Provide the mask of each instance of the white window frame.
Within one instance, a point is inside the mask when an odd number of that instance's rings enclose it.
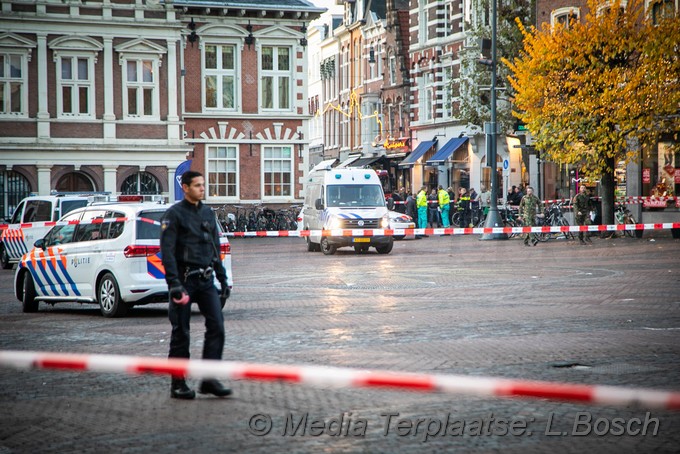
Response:
[[[294,198],[295,180],[295,171],[294,160],[295,146],[292,144],[281,144],[277,145],[262,145],[261,162],[261,192],[263,201],[267,201],[286,200]],[[266,183],[266,173],[277,173],[281,174],[285,173],[284,171],[268,172],[266,170],[268,160],[270,162],[289,162],[289,168],[290,179],[289,188],[289,194],[285,195],[267,195],[266,190],[267,185],[275,187],[276,185]],[[290,158],[267,158],[268,151],[281,150],[281,151],[287,147],[290,151]]]
[[[241,66],[240,57],[241,53],[240,51],[241,47],[238,41],[216,41],[211,39],[201,45],[202,87],[202,108],[204,112],[240,112],[241,100],[241,88],[240,73]],[[227,107],[223,106],[223,77],[233,77],[233,107]],[[212,76],[216,76],[216,81],[217,105],[214,107],[207,107],[207,79]],[[233,54],[234,60],[232,69],[222,69],[222,47],[233,47]],[[216,68],[206,68],[206,46],[216,46]]]
[[[397,60],[395,55],[391,54],[389,57],[389,82],[391,86],[396,85],[397,79]]]
[[[240,172],[239,149],[239,144],[220,144],[218,145],[206,145],[205,156],[206,199],[212,201],[238,201],[240,197],[240,180],[239,176]],[[211,163],[226,163],[226,171],[223,173],[233,173],[235,176],[235,191],[234,195],[228,195],[228,189],[230,185],[227,178],[226,189],[227,195],[221,195],[213,193],[213,184],[210,183],[211,173],[220,173],[221,169],[211,170]],[[229,157],[227,152],[225,157],[211,157],[211,152],[219,149],[223,147],[227,151],[234,151],[234,157]],[[229,171],[229,165],[230,161],[234,164],[234,168],[233,172]]]
[[[271,42],[263,42],[259,47],[258,61],[259,79],[259,87],[258,89],[260,110],[268,112],[294,112],[294,91],[295,87],[294,83],[293,72],[296,64],[295,59],[295,49],[293,45],[289,45]],[[288,77],[288,107],[281,107],[279,104],[279,78]],[[264,83],[265,77],[273,77],[272,92],[272,107],[264,107]],[[279,54],[279,49],[287,48],[289,52],[289,69],[278,70]],[[263,69],[262,64],[263,62],[264,48],[273,48],[272,63],[273,70]]]
[[[453,117],[453,100],[450,86],[449,86],[451,79],[452,67],[449,66],[442,71],[442,82],[441,86],[443,90],[443,94],[442,117],[445,119],[449,119]]]
[[[142,120],[160,120],[159,91],[159,59],[148,56],[150,55],[136,56],[130,55],[122,58],[122,79],[123,87],[122,91],[123,99],[123,113],[125,118],[129,120],[141,119]],[[136,92],[138,112],[134,114],[129,113],[129,96],[128,92],[130,88],[136,88]],[[144,114],[144,90],[150,88],[154,91],[152,91],[151,108],[152,112],[148,115]],[[143,61],[151,62],[153,80],[150,82],[143,82]],[[137,81],[132,82],[128,81],[128,64],[132,62],[136,63]]]
[[[418,44],[422,45],[426,44],[429,39],[428,34],[428,11],[429,5],[427,0],[418,0]]]
[[[366,56],[365,60],[367,68],[367,75],[366,80],[372,80],[376,79],[378,74],[379,74],[378,69],[378,49],[377,51],[378,45],[375,43],[369,43],[367,46]],[[374,62],[372,63],[369,62],[371,49],[373,49]]]
[[[86,52],[62,52],[56,57],[57,113],[57,118],[90,119],[96,119],[96,114],[95,66],[95,57],[94,53]],[[64,112],[63,88],[67,86],[73,87],[72,100],[72,107],[79,107],[79,88],[84,87],[88,89],[88,113],[72,112]],[[78,73],[78,60],[83,59],[87,61],[88,79],[84,80],[74,79],[69,79],[66,83],[62,77],[62,66],[66,58],[70,59],[72,74],[75,78]]]
[[[562,7],[564,8],[559,8],[551,12],[550,21],[551,27],[553,27],[558,23],[559,19],[565,16],[568,18],[570,16],[575,16],[577,21],[580,20],[580,9],[577,7]],[[568,21],[567,24],[568,27]]]
[[[600,16],[602,15],[609,10],[614,6],[615,2],[614,0],[611,0],[607,2],[599,5],[597,9],[597,13],[596,16]],[[620,8],[625,11],[627,8],[627,0],[621,0],[619,7]]]
[[[433,111],[434,109],[434,76],[432,72],[425,72],[420,79],[419,101],[419,121],[422,122],[432,121],[434,117]]]
[[[377,42],[374,49],[376,62],[377,71],[376,78],[381,79],[383,78],[384,69],[383,66],[383,55],[382,44],[379,42]]]
[[[678,0],[645,0],[645,8],[647,12],[648,17],[649,17],[653,24],[657,25],[660,18],[659,17],[655,17],[654,12],[654,6],[661,4],[671,4],[674,8],[674,13],[678,15],[679,9],[679,5]]]
[[[28,118],[28,70],[29,52],[21,50],[13,50],[0,47],[0,55],[4,56],[2,72],[3,76],[0,76],[0,88],[3,92],[4,103],[0,107],[0,117],[24,118]],[[20,84],[20,107],[18,112],[11,112],[11,88],[12,84]],[[20,59],[20,71],[21,73],[19,77],[12,77],[11,72],[11,56],[18,56]]]

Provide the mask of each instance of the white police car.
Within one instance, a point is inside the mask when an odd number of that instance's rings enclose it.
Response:
[[[0,266],[4,269],[10,269],[32,246],[35,241],[43,237],[47,233],[57,220],[73,210],[87,205],[98,197],[104,197],[104,193],[95,193],[82,195],[67,193],[55,193],[54,195],[42,196],[30,196],[22,200],[14,211],[9,223],[0,225]]]
[[[388,211],[389,219],[389,229],[415,229],[416,227],[415,223],[411,216],[394,211]],[[394,240],[402,240],[406,238],[414,240],[415,236],[414,232],[409,234],[401,235],[393,235]]]
[[[110,203],[92,205],[72,211],[61,219],[43,238],[35,242],[35,247],[22,256],[15,274],[15,295],[22,303],[24,312],[37,312],[40,301],[52,304],[63,301],[99,304],[102,314],[107,317],[123,317],[132,306],[160,302],[168,302],[168,289],[164,278],[165,274],[160,255],[160,219],[169,206],[150,203]],[[230,245],[226,236],[220,236],[220,256],[227,272],[228,284],[232,288],[231,257]]]

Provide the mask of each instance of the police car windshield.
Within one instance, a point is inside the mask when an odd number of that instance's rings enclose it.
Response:
[[[78,208],[86,206],[89,201],[85,198],[81,200],[62,201],[61,206],[62,212],[59,214],[62,216]]]
[[[379,185],[329,185],[327,188],[327,207],[381,207],[385,206],[385,202],[381,186]]]
[[[137,239],[143,240],[148,239],[160,239],[160,235],[161,231],[160,226],[160,221],[165,211],[143,211],[139,213],[136,223],[136,233]]]

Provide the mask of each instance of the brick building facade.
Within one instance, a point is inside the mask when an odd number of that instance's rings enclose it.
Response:
[[[192,168],[206,174],[209,203],[293,201],[301,196],[300,154],[305,144],[303,125],[308,116],[306,105],[305,59],[304,26],[324,11],[305,0],[282,0],[278,3],[178,0],[173,2],[134,0],[113,2],[109,0],[67,4],[53,0],[31,3],[18,0],[3,2],[0,21],[0,217],[7,217],[21,198],[30,193],[46,194],[55,191],[104,191],[114,193],[160,194],[174,201],[175,169],[187,159],[192,159]]]

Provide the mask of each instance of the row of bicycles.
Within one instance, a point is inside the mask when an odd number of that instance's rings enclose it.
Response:
[[[565,202],[557,202],[552,204],[544,210],[544,216],[541,218],[537,218],[535,226],[570,226],[569,222],[564,218]],[[499,212],[505,227],[520,227],[524,225],[520,219],[517,209],[507,205],[499,206]],[[633,215],[624,204],[617,204],[615,212],[615,219],[617,224],[636,224],[637,222]],[[564,236],[565,239],[575,239],[574,232],[564,231],[566,232],[543,232],[536,234],[536,238],[540,241],[546,241]],[[636,230],[625,230],[610,233],[616,235],[634,237]],[[591,212],[591,220],[596,217],[596,213]],[[485,219],[482,219],[479,226],[483,226]],[[519,234],[513,233],[509,235],[511,238]]]
[[[303,206],[295,205],[285,208],[274,209],[257,204],[248,206],[242,205],[225,205],[221,207],[212,209],[226,232],[267,231],[292,230],[298,230],[297,216]]]
[[[273,209],[256,204],[247,206],[243,205],[226,205],[213,209],[226,232],[264,231],[297,230],[298,226],[297,217],[303,205],[293,205],[285,208]],[[568,208],[564,202],[557,202],[549,205],[544,211],[544,217],[536,219],[536,226],[570,226],[569,222],[564,218],[564,210]],[[504,226],[509,227],[520,227],[524,225],[519,218],[517,207],[506,205],[499,205],[498,210]],[[637,222],[632,214],[623,203],[616,206],[615,219],[617,224],[636,224]],[[566,232],[542,232],[536,235],[538,241],[546,241],[564,236],[565,239],[575,239],[574,232],[564,231]],[[475,227],[484,227],[486,217],[482,209],[474,209],[470,212],[470,222]],[[456,211],[452,217],[452,223],[454,227],[459,227],[461,222],[460,213]],[[635,230],[624,230],[613,234],[626,235],[631,237],[635,236]],[[508,235],[511,238],[520,234],[512,233]]]

